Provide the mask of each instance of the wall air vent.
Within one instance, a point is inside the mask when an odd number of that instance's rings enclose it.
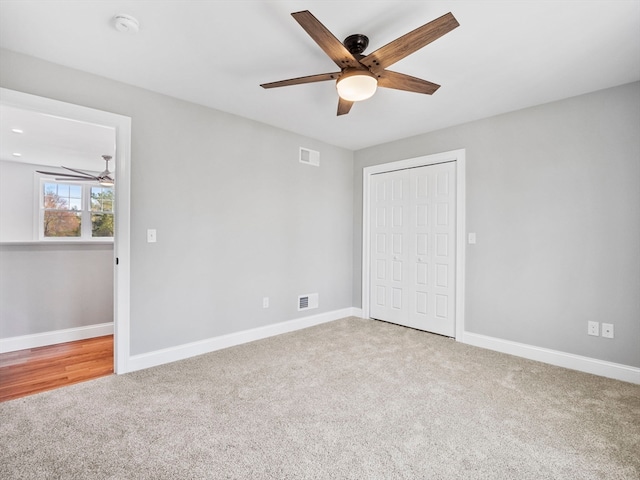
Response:
[[[320,152],[316,151],[302,147],[300,147],[299,158],[300,163],[309,164],[307,165],[319,166],[320,162]]]
[[[310,294],[302,295],[298,297],[298,311],[318,308],[318,293],[313,293],[315,294]]]

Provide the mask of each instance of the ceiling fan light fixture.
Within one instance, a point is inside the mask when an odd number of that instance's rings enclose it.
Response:
[[[375,75],[365,70],[355,69],[353,70],[346,70],[337,81],[336,86],[339,95],[342,99],[353,102],[365,100],[373,96],[377,88],[377,79]]]

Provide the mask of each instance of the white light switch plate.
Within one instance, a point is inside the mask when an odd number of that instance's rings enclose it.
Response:
[[[156,229],[148,229],[147,232],[147,242],[150,243],[155,243],[157,240]]]
[[[476,244],[476,233],[469,233],[468,236],[468,243],[471,244]]]

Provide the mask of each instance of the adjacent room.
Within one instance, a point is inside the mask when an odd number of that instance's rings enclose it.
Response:
[[[87,367],[95,355],[62,367],[60,378],[30,378],[39,388],[0,401],[0,477],[5,478],[337,478],[640,479],[640,129],[640,1],[328,1],[1,1],[0,16],[0,394],[10,384],[3,358],[20,365],[21,353],[100,339],[108,365]],[[95,379],[80,377],[80,370],[93,370]]]

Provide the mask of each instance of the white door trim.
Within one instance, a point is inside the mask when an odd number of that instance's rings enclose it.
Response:
[[[456,172],[456,297],[455,338],[462,341],[464,330],[464,303],[465,269],[466,205],[465,200],[466,188],[465,184],[466,170],[465,149],[451,151],[372,166],[363,168],[363,194],[362,271],[362,309],[364,318],[369,318],[370,285],[370,184],[372,175],[381,173],[454,161],[457,165]]]
[[[114,128],[116,133],[116,150],[115,159],[117,176],[115,229],[114,248],[114,372],[119,373],[127,373],[130,353],[130,184],[131,119],[125,116],[3,88],[0,88],[0,104],[48,114]],[[115,265],[116,257],[119,265]]]

